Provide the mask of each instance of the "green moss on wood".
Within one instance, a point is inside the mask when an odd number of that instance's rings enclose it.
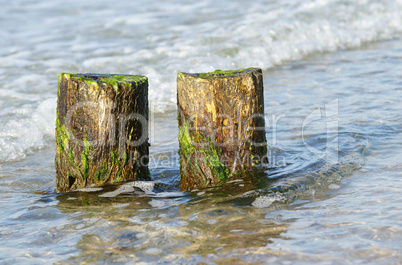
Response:
[[[81,154],[82,172],[82,174],[85,181],[88,178],[89,164],[88,158],[91,146],[89,142],[86,137],[83,140],[84,145],[84,149],[82,153]]]
[[[71,162],[74,162],[74,155],[71,149],[69,152],[69,157]]]
[[[58,100],[56,126],[56,163],[57,187],[59,192],[71,191],[82,188],[88,185],[99,186],[125,181],[140,179],[149,180],[148,167],[145,165],[128,165],[129,155],[133,152],[138,152],[140,156],[148,154],[148,149],[143,146],[133,147],[127,147],[124,154],[119,154],[118,147],[110,145],[96,145],[92,146],[88,139],[108,139],[108,128],[98,129],[99,124],[92,118],[97,116],[91,113],[91,119],[85,120],[86,114],[69,108],[84,100],[89,101],[96,101],[109,100],[115,103],[118,108],[112,109],[110,114],[115,115],[122,113],[127,115],[133,112],[144,114],[148,112],[147,97],[148,79],[144,76],[136,75],[80,74],[61,73],[58,77]],[[132,125],[128,133],[130,141],[134,140],[138,131]],[[125,103],[133,101],[138,94],[139,105],[120,106],[120,101]],[[73,110],[73,122],[65,125],[66,116],[69,110]],[[116,94],[108,92],[114,90]],[[85,107],[79,110],[86,111]]]
[[[243,72],[254,68],[243,68],[245,69],[229,70],[222,70],[218,69],[212,72],[204,73],[198,73],[194,74],[197,75],[199,77],[216,77],[227,76],[231,76],[242,73]]]
[[[68,79],[73,78],[78,80],[83,81],[90,87],[92,86],[96,89],[100,88],[99,84],[104,83],[113,86],[113,87],[117,93],[119,89],[119,85],[124,85],[132,88],[132,83],[141,83],[148,82],[148,78],[144,76],[140,75],[117,75],[109,74],[111,75],[97,74],[83,74],[79,73],[77,74],[61,73],[58,78],[59,80],[59,87],[62,78]]]
[[[117,176],[115,180],[116,183],[118,183],[122,181],[122,176],[124,168],[127,166],[128,160],[128,156],[127,152],[125,152],[122,159],[119,158],[119,154],[115,154],[112,150],[111,152],[112,164],[111,170],[117,169]],[[125,174],[129,174],[130,173],[129,171]]]
[[[60,126],[60,122],[58,117],[57,116],[56,123],[56,140],[58,144],[57,145],[61,152],[64,152],[68,147],[68,145],[69,141],[68,141],[70,134],[68,130],[66,128],[64,124]]]
[[[180,72],[180,73],[177,74],[177,77],[180,78],[184,78],[184,74]]]
[[[187,122],[183,122],[183,123],[179,128],[179,141],[182,151],[186,156],[188,159],[192,153],[193,154],[196,150],[192,142],[192,138],[190,137],[189,130]]]
[[[58,77],[58,81],[60,85],[62,78],[66,78],[64,79],[69,80],[71,78],[71,74],[67,73],[60,73]]]
[[[203,156],[204,163],[209,167],[214,178],[223,181],[227,180],[229,176],[229,169],[220,161],[218,153],[211,139],[205,138],[202,134],[198,133],[197,137],[191,137],[189,133],[189,126],[186,120],[182,124],[179,128],[179,134],[180,152],[185,155],[188,164],[192,169],[199,174],[204,175],[203,171],[195,158],[196,156],[196,152],[200,152]],[[205,177],[203,180],[206,181]]]
[[[251,143],[265,143],[265,132],[257,129],[265,126],[263,119],[247,119],[255,114],[264,115],[262,70],[257,68],[245,68],[234,70],[218,70],[206,73],[177,73],[177,96],[179,131],[180,150],[181,190],[187,190],[202,187],[218,185],[225,180],[238,178],[247,171],[256,171],[259,158],[266,154],[264,146],[260,145],[251,145]],[[198,117],[199,113],[208,124],[205,128],[203,118],[194,120],[194,128],[188,128],[186,121],[189,117]],[[210,181],[207,185],[202,185],[205,180]],[[200,129],[201,135],[196,131]]]

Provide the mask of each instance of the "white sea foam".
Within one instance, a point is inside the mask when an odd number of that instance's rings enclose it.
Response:
[[[4,115],[0,121],[4,124],[0,129],[0,161],[10,161],[21,160],[28,154],[32,153],[34,150],[42,148],[47,145],[47,140],[54,138],[56,100],[54,98],[50,98],[43,101],[36,107],[30,104],[23,105],[19,107],[11,107],[3,110]],[[7,120],[3,119],[7,117],[9,118]]]
[[[192,5],[185,5],[180,2],[166,4],[140,0],[135,2],[125,1],[98,4],[93,2],[73,1],[74,13],[60,12],[60,4],[47,0],[39,4],[25,3],[25,8],[35,10],[47,18],[32,24],[19,6],[5,5],[0,12],[0,16],[7,18],[2,25],[0,52],[0,107],[0,161],[13,161],[22,159],[33,150],[47,146],[47,139],[54,139],[55,101],[57,86],[57,74],[61,72],[89,72],[135,74],[143,74],[149,78],[149,99],[156,107],[150,111],[162,112],[174,109],[176,98],[176,72],[203,72],[218,69],[233,69],[253,66],[267,69],[285,62],[299,60],[313,54],[351,48],[358,48],[368,42],[391,39],[402,34],[402,0],[364,0],[350,1],[316,0],[302,1],[288,0],[283,3],[255,1],[246,4],[235,1],[202,1]],[[79,21],[82,27],[76,28],[72,20]],[[91,11],[91,17],[87,12],[89,7]]]

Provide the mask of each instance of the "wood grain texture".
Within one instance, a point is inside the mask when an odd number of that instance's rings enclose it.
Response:
[[[59,75],[56,127],[56,180],[58,192],[66,192],[89,186],[93,187],[139,179],[149,180],[148,159],[149,148],[148,139],[148,79],[143,76],[117,75],[87,74],[69,74],[63,73]]]
[[[179,73],[177,79],[177,98],[179,130],[181,185],[181,190],[187,190],[217,185],[222,182],[239,177],[241,172],[246,171],[256,170],[262,159],[266,159],[267,148],[266,144],[264,112],[264,89],[261,69],[255,68],[249,68],[236,71],[223,71],[219,70],[211,73],[192,74],[184,73]]]

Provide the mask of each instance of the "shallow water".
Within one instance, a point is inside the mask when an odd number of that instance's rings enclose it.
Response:
[[[182,0],[169,5],[150,0],[136,5],[121,1],[112,6],[108,1],[59,3],[55,1],[9,3],[1,10],[0,81],[0,264],[73,263],[207,263],[340,264],[401,264],[402,209],[401,188],[402,104],[402,78],[401,1],[287,1],[275,2],[255,1],[244,8],[241,1],[203,2],[196,4]],[[135,182],[116,187],[62,194],[55,194],[54,143],[55,100],[58,72],[142,73],[150,78],[151,121],[150,126],[152,183]],[[247,176],[218,188],[180,192],[178,186],[180,180],[175,102],[175,76],[178,71],[200,72],[221,68],[240,68],[246,66],[263,67],[264,74],[266,122],[269,147],[270,169],[258,176]]]

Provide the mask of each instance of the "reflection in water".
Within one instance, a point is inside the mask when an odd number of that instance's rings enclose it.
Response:
[[[296,219],[283,220],[271,212],[294,207],[288,203],[298,200],[309,200],[318,194],[324,194],[329,189],[333,189],[342,178],[350,176],[363,162],[361,155],[355,151],[348,153],[345,148],[337,164],[326,163],[324,159],[307,162],[300,158],[297,163],[270,169],[258,175],[244,174],[240,180],[231,181],[221,186],[188,192],[180,192],[179,185],[170,185],[165,182],[132,182],[117,186],[113,186],[58,195],[58,207],[62,213],[68,213],[71,217],[71,224],[60,229],[82,235],[75,248],[80,251],[66,262],[109,262],[134,261],[157,262],[162,256],[164,261],[179,262],[186,262],[208,257],[212,260],[218,258],[225,262],[236,261],[235,255],[248,249],[256,253],[281,253],[270,249],[270,245],[275,238],[287,239],[283,235]],[[357,150],[362,143],[355,140],[352,150]],[[180,178],[177,171],[169,173],[171,178]],[[254,261],[260,261],[257,254]]]
[[[241,181],[232,182],[219,187],[183,193],[179,191],[179,170],[176,111],[152,114],[155,122],[150,125],[152,190],[138,184],[108,187],[98,191],[55,194],[53,121],[55,83],[46,85],[42,73],[47,72],[50,80],[62,70],[58,67],[47,70],[40,65],[35,69],[4,68],[3,106],[1,133],[2,159],[11,159],[0,165],[0,255],[2,262],[10,264],[93,263],[176,263],[181,264],[214,263],[232,264],[259,262],[265,264],[322,263],[343,263],[399,264],[401,260],[400,246],[401,230],[401,134],[401,40],[371,44],[363,49],[316,55],[309,59],[266,70],[264,84],[266,88],[265,107],[270,123],[266,123],[272,164],[265,174],[251,176],[243,175]],[[339,98],[339,129],[337,138],[326,133],[327,119],[315,120],[305,125],[304,136],[300,133],[304,118],[313,113],[316,117],[325,116],[325,105]],[[30,54],[21,54],[25,47],[16,48],[16,52],[4,50],[9,59],[14,56],[29,61]],[[46,121],[46,136],[41,141],[42,133],[35,134],[39,121]],[[44,101],[43,88],[51,92],[52,99]],[[133,71],[129,63],[121,65],[121,72]],[[35,77],[24,75],[33,71],[42,74]],[[52,43],[55,51],[64,53],[56,43]],[[304,144],[317,150],[313,155]],[[331,159],[334,154],[338,154],[338,162]],[[108,63],[109,70],[117,65]],[[78,52],[78,62],[84,53]],[[60,68],[67,65],[61,60]],[[166,90],[175,86],[165,85]]]
[[[180,258],[195,255],[205,256],[209,254],[222,253],[246,247],[255,248],[263,248],[270,243],[270,238],[277,238],[285,230],[287,225],[280,221],[265,217],[265,213],[251,207],[235,207],[229,202],[221,202],[213,198],[212,192],[196,191],[185,195],[176,193],[171,197],[167,194],[150,196],[137,192],[126,194],[121,194],[113,198],[105,198],[99,197],[103,192],[79,192],[64,194],[57,197],[59,209],[64,213],[69,213],[71,217],[70,224],[61,229],[83,235],[76,246],[80,253],[65,262],[98,262],[105,259],[109,262],[128,260],[157,261],[162,255],[166,261],[171,256],[172,261],[179,262]],[[259,226],[255,226],[255,222],[259,222]]]

